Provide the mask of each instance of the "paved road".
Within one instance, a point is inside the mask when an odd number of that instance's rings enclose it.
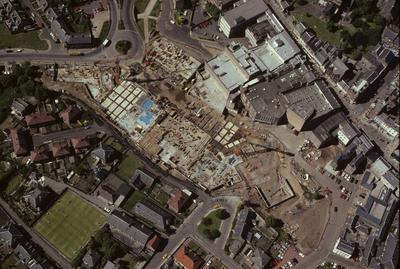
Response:
[[[18,53],[6,53],[5,50],[0,51],[0,62],[22,62],[26,61],[52,64],[50,63],[58,63],[62,64],[66,63],[91,64],[101,62],[113,62],[122,59],[115,51],[114,46],[112,45],[106,48],[100,46],[88,52],[81,56],[71,56],[61,51],[49,51],[43,52],[28,50]],[[124,39],[131,41],[132,45],[132,49],[130,51],[130,58],[140,59],[142,57],[143,49],[143,42],[137,33],[135,25],[132,22],[132,10],[123,9],[122,15],[121,14],[116,0],[108,0],[110,15],[110,29],[107,38],[115,42]],[[118,24],[121,18],[124,20],[126,30],[120,31],[118,29]],[[134,1],[123,1],[128,3]],[[132,8],[130,5],[128,7]]]
[[[175,24],[174,25],[170,23],[171,18],[173,18],[173,8],[172,0],[166,0],[161,2],[161,12],[157,24],[157,28],[160,34],[170,40],[173,41],[182,46],[188,51],[188,53],[199,60],[208,60],[212,55],[203,47],[199,41],[190,37],[190,28],[187,26],[179,26]]]
[[[189,217],[185,219],[183,224],[179,228],[174,235],[169,237],[167,245],[162,252],[156,253],[146,266],[146,268],[153,269],[159,268],[165,261],[161,258],[167,253],[169,258],[186,239],[191,238],[205,250],[221,260],[227,267],[231,269],[240,268],[240,266],[231,258],[225,254],[223,246],[225,243],[231,229],[221,229],[221,240],[213,242],[210,240],[204,238],[197,230],[197,226],[208,212],[213,209],[213,206],[218,203],[230,213],[230,218],[225,221],[228,227],[230,227],[235,216],[237,204],[227,198],[213,198],[215,199],[210,199],[200,204]]]
[[[105,132],[104,128],[103,128],[99,126],[95,123],[93,123],[93,124],[87,127],[75,128],[47,134],[34,134],[32,137],[34,147],[36,147],[50,142],[64,140],[78,137],[82,137],[92,135],[97,133],[98,132]]]
[[[0,205],[7,213],[13,220],[16,223],[22,226],[25,230],[31,237],[31,240],[42,248],[48,256],[61,266],[61,268],[65,268],[67,269],[72,268],[70,264],[67,259],[60,254],[46,241],[39,236],[35,231],[25,224],[24,223],[19,217],[11,208],[1,197],[0,200]]]

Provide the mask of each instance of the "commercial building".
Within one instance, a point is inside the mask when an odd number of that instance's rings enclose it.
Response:
[[[392,137],[397,137],[399,134],[399,125],[391,118],[387,114],[383,113],[382,114],[375,116],[373,120],[381,130],[382,130],[388,135]]]
[[[300,131],[314,127],[317,122],[328,116],[333,112],[337,110],[341,107],[339,103],[325,83],[321,79],[308,86],[283,93],[283,96],[288,107],[287,114],[288,122],[298,131]]]
[[[247,26],[252,24],[267,11],[268,8],[264,1],[260,0],[241,0],[233,4],[234,8],[227,11],[220,15],[218,23],[219,27],[226,37],[230,37],[235,36],[242,34]]]
[[[281,32],[285,30],[282,25],[278,19],[272,11],[268,9],[264,15],[257,19],[257,23],[246,28],[245,32],[245,36],[247,37],[249,41],[252,46],[256,46],[262,43],[262,41],[267,40],[271,38]]]
[[[278,78],[271,81],[266,80],[247,87],[243,87],[241,90],[241,100],[247,111],[250,118],[255,121],[267,124],[282,124],[285,120],[286,107],[282,95],[283,92],[308,85],[314,81],[316,77],[312,71],[304,65],[302,65],[294,70],[285,74]]]

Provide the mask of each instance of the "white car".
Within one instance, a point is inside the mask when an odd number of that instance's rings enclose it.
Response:
[[[110,213],[111,211],[109,208],[105,207],[103,209],[105,212]]]

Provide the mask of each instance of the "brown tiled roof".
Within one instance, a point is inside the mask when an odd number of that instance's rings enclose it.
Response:
[[[41,149],[36,149],[30,152],[30,158],[33,163],[37,162],[41,162],[45,161],[49,159],[49,152],[47,150]]]
[[[26,116],[25,119],[26,122],[29,127],[34,127],[39,125],[43,125],[52,123],[56,121],[55,117],[50,113],[46,112],[41,112],[39,113],[33,113],[29,115]]]
[[[13,146],[14,153],[18,156],[27,155],[29,152],[29,141],[30,135],[26,132],[20,129],[10,129],[10,134]]]
[[[169,207],[175,211],[176,212],[180,212],[181,210],[184,206],[187,201],[188,197],[187,195],[180,190],[179,190],[169,199],[168,203]]]
[[[161,242],[161,238],[156,234],[154,234],[149,240],[146,245],[147,245],[147,248],[152,249],[150,250],[156,251],[158,248]]]
[[[175,260],[179,263],[186,269],[196,269],[201,268],[204,262],[204,260],[196,254],[191,251],[184,245],[179,248],[179,249],[174,256]]]
[[[64,123],[68,124],[69,125],[73,122],[77,120],[77,117],[81,114],[81,110],[76,107],[77,106],[71,106],[71,105],[66,108],[66,109],[61,112],[60,112],[59,116],[63,119]]]
[[[68,143],[59,143],[55,144],[52,144],[51,147],[52,153],[55,159],[56,158],[63,157],[71,154],[70,147]]]
[[[82,149],[90,147],[90,143],[88,139],[85,137],[76,137],[71,139],[71,143],[75,150],[76,149]]]

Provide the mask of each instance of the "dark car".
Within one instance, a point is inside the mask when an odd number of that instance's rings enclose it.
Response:
[[[334,208],[334,212],[337,212],[338,211],[338,207],[335,206]]]

